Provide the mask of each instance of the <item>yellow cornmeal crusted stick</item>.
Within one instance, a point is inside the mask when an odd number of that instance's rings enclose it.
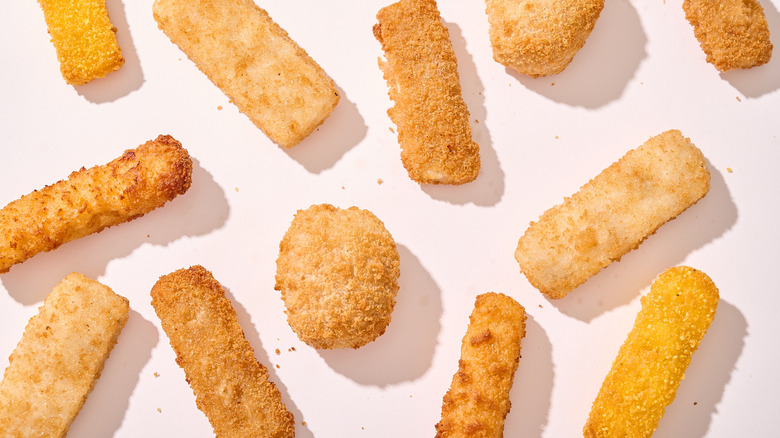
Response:
[[[105,362],[128,318],[129,308],[127,299],[116,294],[108,287],[77,273],[72,273],[64,278],[47,297],[36,315],[29,320],[22,337],[9,359],[10,363],[0,384],[0,430],[3,437],[64,437],[101,373]]]
[[[62,76],[70,85],[81,85],[102,77],[120,68],[125,61],[116,39],[116,30],[110,21],[104,0],[38,0],[43,11],[46,23],[60,63]]]
[[[719,300],[718,289],[709,277],[702,272],[686,266],[669,269],[660,275],[651,287],[651,291],[641,299],[642,307],[636,319],[634,326],[620,350],[592,406],[591,412],[583,431],[585,438],[651,437],[667,407],[674,399],[679,385],[694,353],[714,317]]]

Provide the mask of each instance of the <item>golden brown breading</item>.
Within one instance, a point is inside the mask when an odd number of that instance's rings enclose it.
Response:
[[[128,300],[116,294],[108,287],[76,272],[65,277],[47,297],[35,316],[30,319],[22,337],[9,359],[9,365],[0,384],[0,429],[3,437],[64,437],[102,371],[106,360],[129,316]]]
[[[196,65],[212,82],[220,88],[243,113],[273,141],[286,148],[294,146],[306,137],[327,118],[338,102],[339,96],[334,84],[317,63],[300,47],[253,0],[156,0],[153,6],[154,17],[160,28]]]
[[[436,425],[436,438],[471,437],[503,437],[504,421],[511,407],[509,394],[520,357],[521,341],[525,334],[526,310],[513,299],[503,294],[490,292],[477,297],[467,330],[462,342],[458,371],[454,374],[451,385],[443,400],[441,421]]]
[[[387,113],[397,126],[402,162],[411,179],[419,183],[450,184],[462,184],[475,180],[480,170],[479,145],[472,140],[468,109],[463,101],[455,54],[450,41],[448,30],[443,24],[435,0],[402,0],[380,10],[377,16],[379,23],[374,26],[373,31],[383,48],[386,60],[379,63],[389,87],[389,95],[395,104]]]
[[[584,44],[594,27],[604,5],[604,0],[486,0],[486,11],[489,23],[489,34],[495,60],[505,66],[513,68],[520,73],[534,77],[556,74],[564,70]]]
[[[771,57],[773,48],[763,8],[757,0],[685,0],[682,5],[687,19],[694,28],[694,33],[706,55],[706,60],[722,72],[734,69],[747,69],[767,63]]]
[[[269,379],[268,370],[255,359],[254,352],[238,322],[236,313],[225,293],[224,289],[205,268],[196,265],[161,277],[151,290],[152,304],[176,354],[176,362],[184,370],[186,378],[196,397],[196,405],[207,416],[218,438],[250,437],[274,438],[293,437],[295,433],[294,418],[283,403],[279,390]]]
[[[381,336],[390,322],[397,292],[400,260],[394,240],[381,221],[369,211],[355,207],[340,209],[328,204],[322,204],[298,211],[281,242],[277,264],[275,289],[280,291],[285,305],[289,325],[302,341],[315,348],[358,348]]]
[[[52,250],[67,242],[101,231],[105,228],[135,219],[163,205],[178,195],[186,192],[191,184],[192,162],[187,152],[178,141],[167,135],[162,135],[132,150],[128,150],[120,157],[106,164],[73,172],[67,179],[33,192],[10,203],[0,211],[0,273],[7,272],[12,265],[23,262],[38,253]]]
[[[634,326],[620,350],[593,404],[589,418],[583,430],[585,438],[651,437],[667,407],[674,399],[679,385],[694,353],[714,317],[719,300],[719,291],[707,274],[689,267],[683,266],[667,269],[652,285],[650,293],[641,299],[642,307],[636,319]]]
[[[104,0],[38,0],[43,11],[49,34],[55,47],[63,78],[71,85],[81,85],[102,77],[120,68],[125,62],[116,39],[116,29],[110,21]]]
[[[703,153],[677,130],[670,130],[651,138],[641,146],[629,152],[582,187],[578,192],[544,213],[537,222],[532,222],[518,242],[515,257],[530,283],[551,299],[561,298],[605,267],[636,247],[663,224],[672,219],[708,193],[710,177]]]

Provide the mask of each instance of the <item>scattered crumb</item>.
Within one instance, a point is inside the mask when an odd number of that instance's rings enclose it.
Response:
[[[240,190],[238,189],[240,188],[236,187],[234,188],[235,192],[238,192]]]
[[[217,108],[218,110],[222,110],[224,108],[220,105],[218,105]]]
[[[540,303],[538,306],[540,309],[543,308],[543,307]]]
[[[393,128],[391,127],[389,127],[389,129],[391,133],[395,133]]]
[[[694,406],[698,404],[698,402],[693,402],[693,404]]]
[[[739,102],[741,102],[741,98],[738,96],[736,96],[736,100]]]
[[[150,234],[146,234],[148,235],[145,237],[150,238]]]
[[[727,172],[729,173],[733,173],[733,170],[729,167],[727,167]]]
[[[278,369],[280,369],[280,365],[278,364],[277,364],[274,366]]]
[[[476,124],[480,123],[479,122],[479,120],[475,119],[474,122]]]
[[[157,410],[158,413],[161,413],[161,408],[158,407]]]
[[[159,374],[157,372],[153,372],[155,373],[153,374],[155,378],[159,377]]]
[[[343,186],[340,188],[343,190],[346,188]]]
[[[378,179],[377,180],[377,184],[380,184],[381,185],[384,181],[380,178]]]
[[[295,347],[291,347],[287,350],[290,351],[296,351]]]
[[[555,138],[556,140],[559,139],[559,136],[556,135]]]
[[[303,426],[306,426],[307,424],[305,420],[301,422],[302,427]]]
[[[555,84],[555,82],[553,82],[552,81],[551,86],[554,86]]]
[[[277,349],[275,349],[275,353],[278,355],[280,355],[280,351],[277,347]]]

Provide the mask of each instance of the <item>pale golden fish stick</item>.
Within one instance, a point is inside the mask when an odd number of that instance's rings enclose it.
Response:
[[[306,137],[326,119],[338,103],[339,95],[333,82],[316,62],[272,20],[266,11],[260,8],[251,0],[155,0],[153,7],[154,17],[160,28],[233,103],[259,128],[273,141],[286,148],[296,145]]]
[[[486,11],[489,23],[489,35],[495,61],[520,73],[533,77],[557,74],[564,70],[583,46],[592,31],[604,5],[604,0],[486,0]]]
[[[456,59],[447,28],[443,25],[435,0],[402,0],[380,10],[377,15],[378,22],[373,29],[373,33],[382,46],[386,60],[379,63],[389,88],[389,97],[395,102],[388,114],[397,127],[402,162],[411,179],[419,183],[448,184],[462,184],[475,180],[480,169],[479,145],[472,140],[468,109],[463,99]]]
[[[65,277],[47,297],[35,316],[30,319],[22,337],[9,359],[9,365],[0,384],[0,429],[3,437],[64,437],[102,371],[106,360],[129,316],[128,300],[116,294],[108,287],[76,272]]]
[[[188,190],[191,184],[192,162],[188,153],[179,142],[167,135],[162,135],[132,150],[128,150],[120,157],[106,164],[73,172],[68,178],[23,196],[0,209],[0,273],[7,272],[12,265],[23,262],[38,253],[52,250],[67,242],[101,231],[105,228],[135,219],[159,207]]]
[[[461,347],[461,357],[458,364],[458,371],[454,374],[451,385],[443,400],[441,420],[436,426],[436,438],[467,437],[503,437],[504,421],[511,407],[509,395],[521,353],[521,340],[525,334],[526,310],[513,299],[503,294],[490,292],[477,297]]]
[[[767,21],[761,4],[756,0],[685,0],[682,5],[686,18],[694,28],[694,34],[706,56],[706,60],[720,71],[727,71],[733,69],[746,69],[765,64],[770,60],[773,48],[770,37]]]
[[[110,21],[104,0],[39,0],[52,42],[55,48],[60,65],[62,75],[66,82],[72,85],[81,85],[102,77],[120,68],[124,63],[121,49],[116,39],[116,29]]]
[[[670,130],[651,138],[641,146],[630,151],[583,186],[578,192],[544,213],[537,222],[532,222],[518,242],[515,257],[529,282],[549,298],[559,299],[607,266],[638,246],[661,226],[701,199],[709,190],[710,176],[703,153],[677,130]]]
[[[651,287],[651,291],[641,299],[642,306],[634,325],[608,373],[594,402],[583,432],[586,438],[618,438],[626,437],[639,438],[652,436],[666,408],[674,399],[680,383],[695,351],[714,317],[719,300],[718,289],[709,277],[702,272],[686,266],[669,269],[661,274]]]
[[[278,389],[269,379],[269,374],[266,368],[256,360],[253,349],[246,339],[237,319],[236,313],[225,293],[224,289],[205,268],[196,265],[161,277],[151,290],[152,304],[176,354],[176,362],[184,370],[187,381],[195,394],[197,406],[206,416],[219,438],[243,437],[281,438],[295,436],[294,416],[286,409]]]

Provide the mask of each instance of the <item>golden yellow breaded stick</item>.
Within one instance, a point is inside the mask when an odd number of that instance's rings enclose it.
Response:
[[[120,68],[124,63],[121,49],[116,39],[116,29],[110,21],[104,0],[38,0],[43,11],[45,20],[60,63],[62,75],[66,82],[72,85],[81,85],[102,77]]]
[[[191,184],[192,162],[188,153],[179,142],[167,135],[162,135],[132,150],[128,150],[120,157],[106,164],[73,172],[68,178],[23,196],[0,209],[0,273],[7,272],[12,265],[23,262],[38,253],[52,250],[67,242],[101,231],[105,228],[135,219],[159,207],[188,190]]]
[[[339,95],[333,82],[322,69],[268,14],[251,0],[155,0],[153,7],[154,17],[160,28],[196,65],[212,82],[220,88],[243,113],[273,141],[286,148],[296,145],[306,137],[327,118],[338,102]]]
[[[521,341],[525,334],[526,310],[513,299],[503,294],[490,292],[478,296],[461,347],[461,357],[458,364],[458,371],[454,374],[451,385],[443,400],[441,420],[436,426],[436,438],[468,437],[499,438],[503,437],[504,421],[511,407],[509,394],[520,357]]]
[[[373,28],[373,33],[382,46],[386,61],[378,61],[388,84],[390,98],[394,101],[394,106],[388,110],[388,114],[397,127],[402,162],[411,179],[419,183],[448,184],[462,184],[475,180],[480,169],[479,145],[472,140],[468,109],[463,101],[456,59],[447,28],[443,25],[435,0],[402,0],[380,10],[377,15],[378,23]]]
[[[660,275],[651,287],[651,291],[641,299],[642,306],[634,325],[611,367],[594,402],[583,432],[586,438],[651,437],[667,407],[674,399],[680,383],[695,351],[714,317],[719,300],[719,291],[710,278],[702,272],[686,266],[681,266],[669,269]]]
[[[651,138],[641,146],[630,151],[582,187],[578,192],[544,213],[537,222],[532,222],[518,242],[515,257],[529,282],[549,298],[554,299],[562,298],[589,278],[636,247],[661,226],[701,199],[709,190],[710,176],[703,153],[677,130],[670,130]]]
[[[128,300],[114,293],[109,287],[76,272],[65,277],[47,297],[35,316],[30,319],[21,339],[11,355],[0,386],[0,430],[3,437],[64,437],[102,371],[106,360],[129,316]]]
[[[486,11],[489,23],[489,33],[494,59],[501,64],[514,69],[520,73],[534,77],[557,74],[564,70],[583,46],[592,31],[604,5],[604,0],[486,0]]]
[[[176,354],[176,362],[184,370],[187,381],[195,394],[197,407],[206,415],[218,438],[259,437],[278,438],[293,437],[295,433],[294,417],[287,409],[276,386],[270,381],[267,369],[255,359],[254,352],[238,322],[236,313],[225,293],[224,289],[204,267],[196,265],[161,277],[151,290],[152,304]]]
[[[770,60],[773,48],[764,11],[758,0],[685,0],[682,5],[687,19],[693,27],[695,35],[706,55],[706,60],[722,72],[734,69],[746,69],[765,64]]]

